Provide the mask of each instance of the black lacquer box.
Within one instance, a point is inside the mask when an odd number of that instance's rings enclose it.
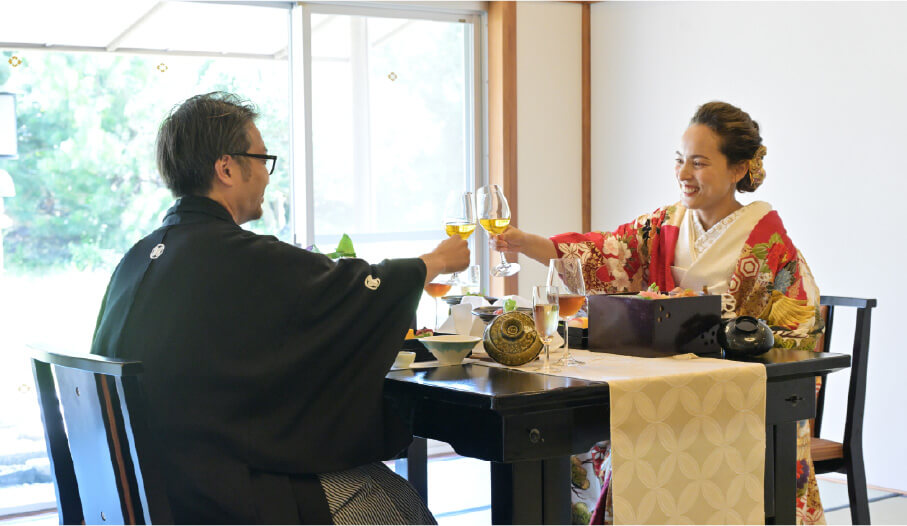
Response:
[[[569,339],[568,344],[570,349],[588,349],[588,329],[576,327],[569,327]],[[561,324],[558,328],[558,332],[561,337],[563,337],[564,331],[564,326]]]
[[[592,295],[588,297],[589,317],[588,347],[592,350],[608,350],[614,348],[643,348],[656,351],[661,354],[721,354],[721,349],[717,341],[717,333],[721,309],[721,297],[717,295],[655,299],[646,299],[633,294],[614,294],[610,295]]]

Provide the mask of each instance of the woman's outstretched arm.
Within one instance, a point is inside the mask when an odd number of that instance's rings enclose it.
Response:
[[[511,226],[501,234],[490,238],[490,244],[493,249],[502,252],[521,253],[547,266],[550,260],[558,257],[554,244],[551,240],[542,236],[522,231],[515,227]]]

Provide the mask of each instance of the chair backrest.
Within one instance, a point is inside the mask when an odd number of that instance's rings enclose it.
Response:
[[[60,524],[136,524],[173,523],[162,477],[157,465],[147,426],[144,395],[141,383],[142,362],[126,361],[85,354],[76,354],[32,348],[30,354],[51,468],[54,478]]]
[[[862,443],[862,432],[866,390],[868,355],[871,324],[871,311],[877,304],[877,299],[871,299],[831,296],[821,296],[819,303],[827,309],[825,333],[819,351],[826,351],[830,350],[835,307],[852,307],[857,309],[848,394],[845,427],[843,441],[845,445]],[[824,407],[827,378],[824,374],[817,401],[817,412],[813,427],[813,436],[820,436]]]

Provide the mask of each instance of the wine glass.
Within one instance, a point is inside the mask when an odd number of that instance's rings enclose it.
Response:
[[[557,369],[550,366],[549,346],[557,329],[558,312],[559,308],[558,302],[559,288],[550,286],[534,286],[532,291],[533,317],[536,330],[544,346],[544,360],[542,366],[538,369],[542,372],[553,372]]]
[[[479,188],[476,195],[477,203],[477,211],[479,215],[479,224],[491,235],[497,235],[503,233],[509,224],[511,216],[508,203],[500,187],[496,183]],[[490,271],[493,276],[500,277],[512,276],[520,270],[520,264],[507,262],[505,254],[501,251],[501,263]]]
[[[424,288],[425,292],[430,296],[434,298],[435,306],[435,332],[441,326],[438,318],[439,312],[439,306],[440,298],[449,292],[452,286],[449,276],[439,275],[433,279],[430,283],[426,284]]]
[[[480,291],[480,265],[471,265],[459,275],[459,283],[461,286],[462,293],[464,296],[469,295],[477,295]]]
[[[584,363],[570,355],[568,342],[569,338],[567,320],[578,312],[585,302],[585,289],[581,261],[575,257],[566,257],[550,260],[547,281],[548,286],[557,287],[560,291],[558,298],[560,320],[564,321],[564,355],[556,364],[565,366],[580,365]]]
[[[451,192],[446,201],[444,218],[445,226],[445,231],[448,236],[459,235],[462,239],[467,240],[472,234],[476,227],[476,217],[473,196],[473,192]],[[450,278],[450,284],[458,284],[458,273],[454,272]]]

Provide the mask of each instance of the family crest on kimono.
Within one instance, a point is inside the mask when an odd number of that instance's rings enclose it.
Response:
[[[710,102],[699,107],[682,137],[680,150],[676,152],[675,176],[681,191],[681,201],[643,215],[611,232],[567,233],[548,238],[511,228],[491,240],[496,250],[522,253],[545,264],[552,258],[575,257],[581,261],[588,294],[642,291],[654,283],[664,292],[678,287],[722,296],[722,317],[747,315],[765,319],[773,330],[776,347],[813,350],[824,327],[819,314],[819,291],[806,261],[787,234],[780,217],[767,202],[755,201],[743,206],[737,199],[736,192],[754,192],[766,177],[762,161],[766,153],[757,123],[738,107],[722,102]],[[610,441],[601,441],[587,453],[572,458],[573,523],[599,524],[612,522]],[[797,524],[825,524],[825,517],[817,489],[809,446],[810,428],[807,420],[798,423],[797,456]]]

